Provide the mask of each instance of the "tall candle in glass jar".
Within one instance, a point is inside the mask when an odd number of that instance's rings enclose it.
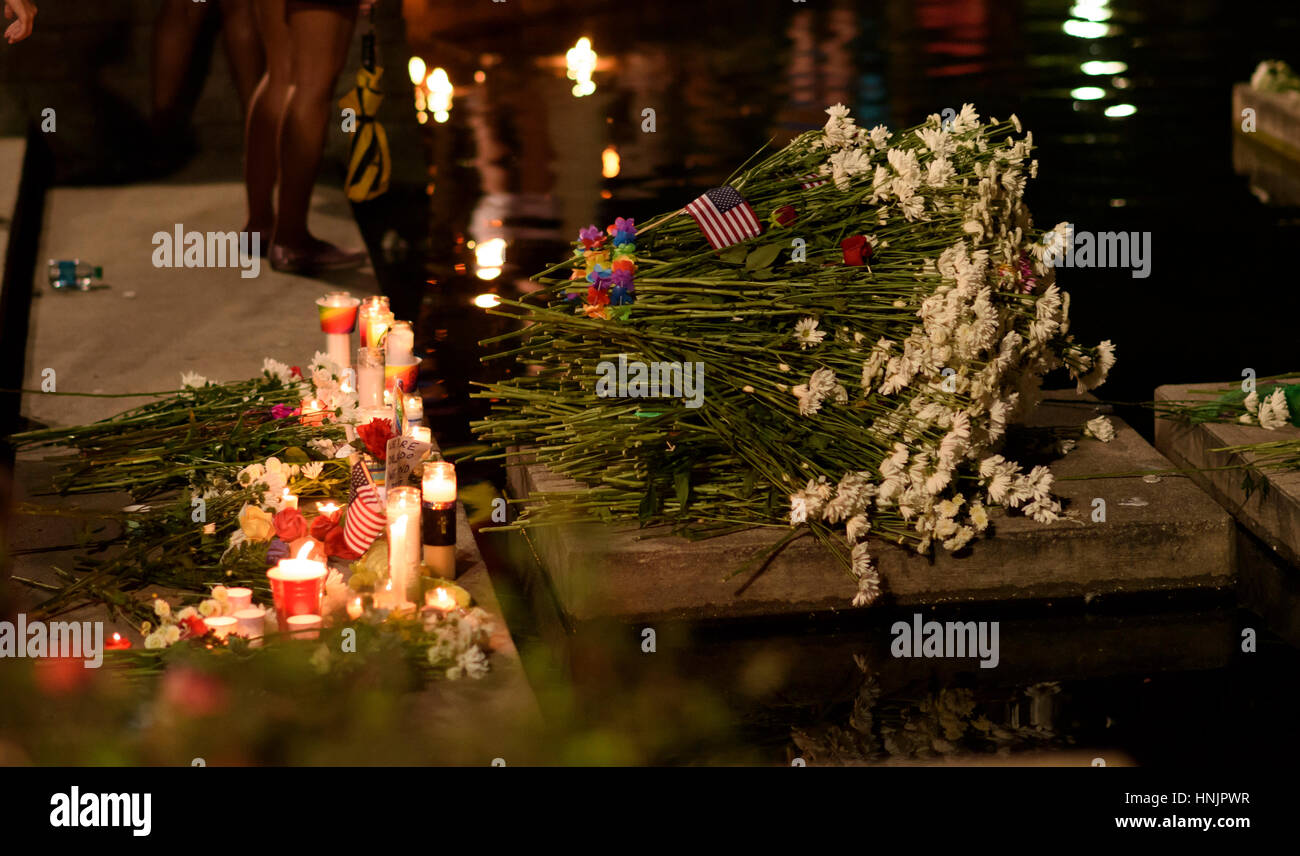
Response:
[[[394,319],[390,306],[388,298],[384,296],[373,296],[365,300],[360,307],[358,321],[362,346],[374,348],[379,346],[385,332]]]
[[[346,369],[350,364],[350,340],[351,334],[357,323],[360,300],[343,291],[327,294],[316,301],[322,331],[326,334],[328,356],[342,369]]]
[[[457,497],[456,474],[454,465],[447,461],[437,460],[424,463],[422,473],[422,554],[424,561],[438,577],[453,580],[456,576],[456,503]]]
[[[409,365],[415,362],[413,351],[414,341],[414,335],[413,330],[409,322],[401,321],[395,321],[389,329],[385,340],[386,362],[392,365]]]
[[[358,350],[356,367],[358,407],[364,409],[372,409],[384,407],[383,396],[385,381],[383,351],[377,348],[362,347]]]
[[[399,608],[411,599],[410,592],[417,581],[421,554],[421,531],[420,527],[421,493],[419,488],[408,486],[393,486],[388,489],[386,505],[389,548],[389,568],[394,596]]]

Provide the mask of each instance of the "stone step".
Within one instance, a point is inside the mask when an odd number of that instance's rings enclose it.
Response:
[[[1290,425],[1274,430],[1234,423],[1206,423],[1191,425],[1167,419],[1156,419],[1155,443],[1164,455],[1180,467],[1200,469],[1190,477],[1290,565],[1300,565],[1300,471],[1252,473],[1249,483],[1243,466],[1257,460],[1257,455],[1212,451],[1222,447],[1297,438],[1300,430]],[[1240,380],[1223,383],[1166,385],[1156,388],[1156,401],[1210,401],[1228,391],[1240,389]]]
[[[1229,586],[1235,578],[1234,530],[1231,518],[1188,478],[1164,473],[1151,483],[1138,476],[1077,479],[1081,476],[1170,470],[1171,464],[1121,420],[1115,419],[1116,438],[1107,444],[1085,438],[1072,453],[1052,463],[1058,495],[1074,517],[1046,525],[994,509],[992,535],[955,556],[939,550],[932,559],[883,541],[872,545],[888,598],[899,605],[1037,598],[1085,597],[1091,594]],[[856,588],[836,560],[811,536],[795,540],[755,579],[728,575],[775,544],[786,532],[780,527],[753,530],[695,542],[671,534],[666,527],[639,529],[633,524],[578,524],[534,529],[527,533],[567,619],[577,622],[605,617],[634,621],[815,613],[848,609]],[[575,486],[521,455],[510,468],[511,491],[518,498],[539,490],[573,490]],[[1095,404],[1042,404],[1031,418],[1034,427],[1076,427],[1095,415]],[[1105,500],[1105,522],[1091,522],[1095,499]],[[1073,397],[1073,393],[1052,393],[1053,398]]]

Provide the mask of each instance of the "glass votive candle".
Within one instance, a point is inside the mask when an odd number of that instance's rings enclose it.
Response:
[[[361,346],[369,348],[377,348],[385,333],[394,320],[389,301],[387,297],[379,295],[365,299],[359,309],[358,322],[360,328]]]
[[[403,401],[403,408],[406,421],[408,427],[415,427],[423,424],[423,396],[417,393],[405,395]]]
[[[288,631],[292,639],[307,640],[313,640],[319,638],[319,631],[322,625],[322,616],[313,614],[300,614],[291,616],[287,619]]]
[[[358,350],[355,370],[358,401],[358,407],[362,409],[380,408],[384,405],[383,395],[385,388],[385,377],[384,352],[378,348],[363,347]]]
[[[236,611],[233,616],[237,623],[235,634],[250,639],[259,639],[263,636],[266,610],[260,607],[249,607]]]
[[[388,535],[390,579],[397,608],[401,608],[409,599],[409,592],[417,578],[421,557],[421,495],[419,489],[411,486],[390,486],[387,491],[386,510]]]
[[[223,639],[237,629],[238,621],[234,616],[221,615],[219,616],[211,616],[204,619],[206,625],[214,634],[219,639]]]
[[[252,604],[252,590],[245,587],[233,587],[227,589],[227,610],[230,615],[240,610],[250,608]]]

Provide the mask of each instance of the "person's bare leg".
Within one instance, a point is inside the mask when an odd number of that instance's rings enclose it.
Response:
[[[307,224],[311,194],[320,166],[329,121],[336,115],[334,104],[336,82],[345,62],[358,10],[321,6],[289,0],[288,15],[292,52],[292,84],[280,130],[280,191],[273,244],[290,253],[340,253],[336,248],[311,236]]]
[[[254,5],[257,17],[257,29],[266,58],[266,71],[251,96],[246,118],[244,175],[249,216],[244,230],[261,232],[261,248],[268,249],[275,222],[275,213],[273,201],[277,175],[280,122],[291,85],[290,40],[287,21],[285,0],[258,0]]]
[[[266,67],[263,48],[258,32],[253,0],[221,0],[219,7],[222,18],[222,38],[224,50],[231,75],[240,99],[241,108],[246,116],[252,96],[262,77]]]
[[[155,20],[152,36],[151,90],[152,119],[155,133],[173,131],[177,122],[178,104],[191,64],[191,56],[207,10],[206,4],[196,4],[188,0],[163,0]]]

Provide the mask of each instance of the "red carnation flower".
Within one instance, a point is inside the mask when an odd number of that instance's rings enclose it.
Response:
[[[872,246],[864,236],[857,235],[844,239],[841,243],[845,265],[856,266],[863,265],[865,261],[871,257],[874,251]]]
[[[184,635],[188,638],[196,638],[204,636],[208,633],[209,629],[203,619],[198,615],[190,615],[180,621],[179,624],[182,629]]]
[[[350,561],[360,558],[360,554],[349,548],[344,541],[345,529],[341,526],[336,526],[329,531],[324,540],[325,546],[325,551],[328,556]]]
[[[367,424],[357,428],[357,433],[370,453],[380,461],[386,460],[386,449],[388,440],[394,436],[392,421],[384,418],[375,418]]]
[[[339,511],[332,514],[323,514],[314,518],[310,525],[310,537],[314,540],[320,542],[325,542],[329,533],[337,526]]]

